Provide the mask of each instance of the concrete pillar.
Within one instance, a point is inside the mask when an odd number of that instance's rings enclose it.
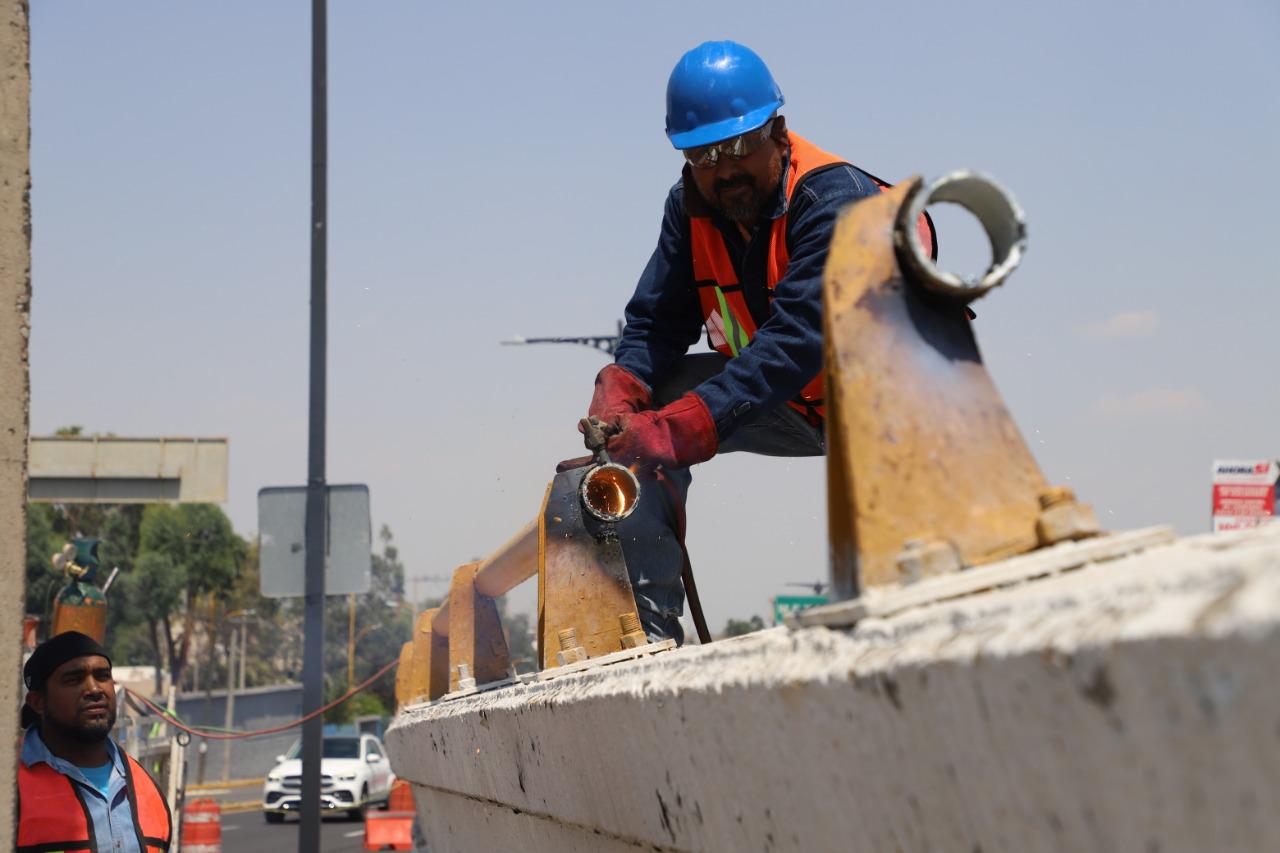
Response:
[[[22,624],[25,572],[26,467],[29,418],[28,342],[30,327],[30,249],[29,98],[30,94],[28,6],[26,2],[11,2],[0,8],[0,584],[7,592],[0,599],[0,622],[10,639],[0,643],[0,732],[15,733],[18,728]],[[0,786],[0,838],[14,838],[15,750],[5,749],[4,756],[5,781]]]

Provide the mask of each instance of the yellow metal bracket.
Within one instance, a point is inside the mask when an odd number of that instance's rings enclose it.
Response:
[[[433,631],[433,621],[439,608],[432,608],[421,613],[415,621],[412,653],[410,657],[410,675],[407,692],[411,701],[433,700],[445,694],[448,690],[449,655],[448,640]]]
[[[539,658],[543,669],[595,658],[643,643],[634,599],[620,543],[613,525],[599,520],[584,512],[580,496],[581,482],[586,469],[577,469],[558,474],[548,489],[539,518]]]
[[[449,595],[448,636],[447,641],[449,690],[453,692],[504,679],[512,676],[507,642],[503,631],[494,599],[479,593],[474,586],[480,563],[467,563],[457,568],[453,576]]]
[[[837,597],[850,598],[866,587],[908,581],[997,560],[1048,544],[1036,528],[1050,489],[982,362],[965,305],[1001,282],[1016,265],[1026,239],[1019,210],[995,183],[971,173],[956,173],[926,188],[917,177],[848,208],[837,223],[824,275],[829,527],[833,583]],[[921,249],[914,232],[917,215],[928,201],[955,201],[976,214],[992,240],[994,262],[981,281],[965,281],[938,269]],[[1097,531],[1091,511],[1076,504],[1078,524],[1053,527],[1060,538],[1080,538]]]

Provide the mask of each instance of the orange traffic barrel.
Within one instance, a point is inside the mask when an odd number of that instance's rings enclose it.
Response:
[[[211,798],[202,798],[190,802],[183,810],[183,823],[181,837],[181,849],[187,853],[221,853],[221,828],[220,817],[221,809],[219,803]]]
[[[414,803],[411,789],[408,782],[403,779],[398,779],[393,785],[390,793],[388,811],[395,812],[414,812]]]
[[[388,810],[382,813],[370,812],[366,815],[364,845],[365,850],[376,851],[389,849],[399,851],[410,851],[414,849],[412,828],[415,815],[411,789],[405,780],[396,780],[389,795]]]

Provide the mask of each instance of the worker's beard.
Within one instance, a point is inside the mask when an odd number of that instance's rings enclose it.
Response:
[[[61,738],[83,744],[96,744],[106,740],[114,726],[116,719],[116,710],[108,705],[106,717],[100,721],[80,723],[64,724],[46,715],[41,720],[41,729],[48,729]]]
[[[708,200],[719,213],[731,221],[749,223],[759,219],[779,185],[782,174],[782,157],[776,156],[770,164],[768,179],[759,183],[751,173],[741,172],[727,179],[715,179],[712,188],[712,198]]]
[[[713,206],[726,218],[732,221],[747,222],[757,219],[763,208],[766,196],[757,185],[751,175],[743,173],[726,180],[717,180],[714,185],[714,198],[710,200]]]

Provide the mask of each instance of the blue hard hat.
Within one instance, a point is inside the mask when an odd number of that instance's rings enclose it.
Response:
[[[714,143],[761,127],[784,102],[784,97],[762,59],[751,49],[732,41],[704,42],[686,53],[676,65],[669,79],[667,91],[666,133],[676,149],[685,149]]]

